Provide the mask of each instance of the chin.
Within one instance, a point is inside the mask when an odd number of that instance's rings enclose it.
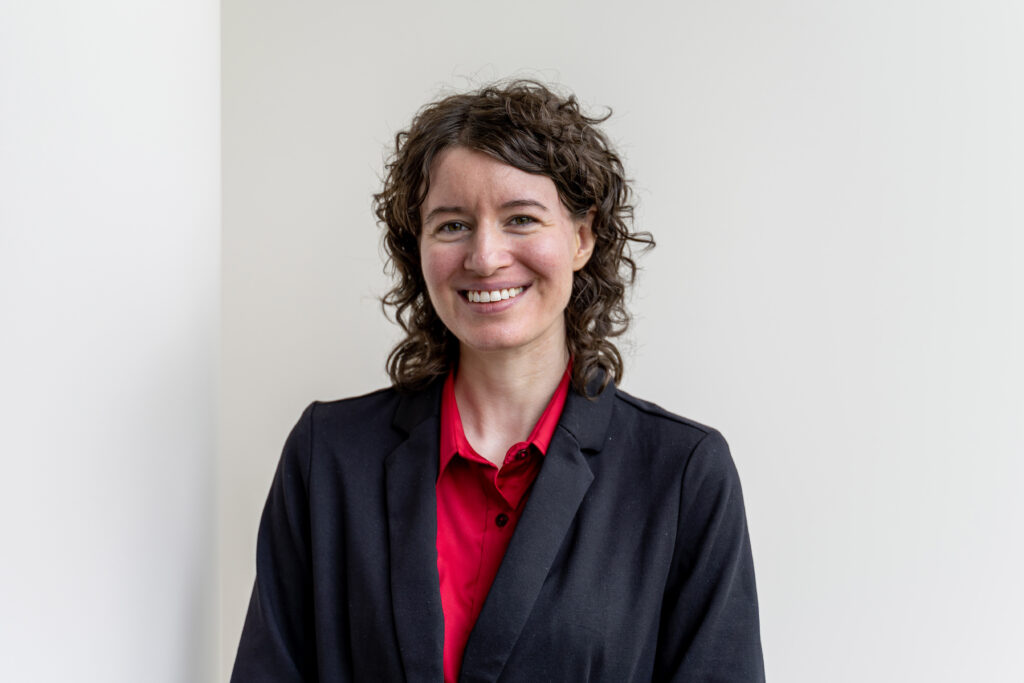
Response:
[[[477,338],[460,341],[460,347],[482,352],[492,352],[513,350],[525,346],[525,341],[521,340],[505,338],[489,338],[481,339]]]

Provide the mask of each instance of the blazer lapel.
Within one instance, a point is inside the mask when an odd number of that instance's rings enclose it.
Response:
[[[610,420],[615,387],[611,384],[596,400],[591,401],[571,392],[524,511],[466,647],[460,680],[469,682],[497,680],[531,612],[545,580],[594,476],[581,451],[600,451]]]
[[[438,407],[440,384],[422,393],[405,399],[396,413],[395,426],[409,434],[408,439],[398,446],[385,460],[392,606],[400,653],[407,682],[428,681],[435,683],[443,679],[443,616],[440,596],[436,549],[436,500],[435,487],[439,464],[439,442]]]

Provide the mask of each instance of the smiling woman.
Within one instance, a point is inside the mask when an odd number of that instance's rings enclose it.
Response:
[[[375,197],[377,217],[386,228],[385,244],[397,282],[385,298],[408,337],[392,351],[387,368],[395,386],[409,390],[422,388],[438,375],[443,375],[459,355],[458,338],[441,322],[427,293],[421,261],[421,230],[439,213],[450,221],[459,216],[443,215],[446,209],[468,208],[441,202],[431,192],[437,182],[438,161],[456,148],[474,152],[501,165],[522,184],[526,178],[549,183],[539,191],[556,191],[545,202],[529,197],[508,197],[509,208],[544,210],[548,217],[565,210],[574,220],[586,222],[594,242],[593,253],[572,279],[572,293],[565,308],[567,348],[573,358],[572,385],[585,394],[623,376],[622,357],[611,340],[624,332],[630,320],[624,297],[637,272],[629,245],[654,246],[650,233],[632,231],[631,191],[620,159],[597,124],[607,118],[586,116],[573,96],[564,97],[536,82],[517,81],[447,98],[420,110],[408,130],[399,133],[382,191]],[[529,211],[513,212],[512,219],[521,222],[535,220]],[[439,204],[422,209],[428,197]],[[463,229],[473,226],[467,221],[454,221]]]
[[[576,219],[560,201],[555,184],[546,176],[526,173],[466,147],[452,147],[441,153],[432,165],[432,183],[420,210],[424,214],[419,241],[420,258],[429,300],[446,328],[459,341],[460,355],[500,352],[526,361],[548,359],[557,361],[560,376],[568,359],[564,314],[570,298],[574,273],[584,267],[593,249],[592,210]]]
[[[630,244],[654,245],[649,235],[631,230],[630,193],[620,160],[577,102],[538,83],[519,81],[446,98],[424,108],[398,137],[382,191],[374,198],[396,284],[384,299],[407,334],[387,360],[393,387],[358,398],[310,405],[288,439],[260,525],[257,577],[233,675],[233,681],[762,681],[763,673],[753,566],[739,481],[727,445],[719,433],[619,390],[624,364],[611,339],[626,329],[625,291],[636,275]]]

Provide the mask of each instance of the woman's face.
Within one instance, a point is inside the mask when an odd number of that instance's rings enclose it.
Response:
[[[445,149],[434,161],[430,173],[430,188],[420,208],[421,228],[419,243],[422,268],[430,299],[441,320],[460,342],[462,352],[510,350],[530,352],[565,352],[564,311],[570,299],[574,271],[584,267],[593,249],[592,212],[581,218],[573,217],[560,200],[554,183],[546,176],[527,173],[484,154],[459,146]]]

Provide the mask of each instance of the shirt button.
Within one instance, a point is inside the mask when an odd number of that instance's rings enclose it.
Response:
[[[504,513],[499,513],[495,519],[495,523],[499,528],[504,526],[508,523],[509,519],[508,515]]]
[[[525,458],[528,454],[528,453],[527,449],[520,449],[515,455],[515,459],[517,460],[521,460]]]

